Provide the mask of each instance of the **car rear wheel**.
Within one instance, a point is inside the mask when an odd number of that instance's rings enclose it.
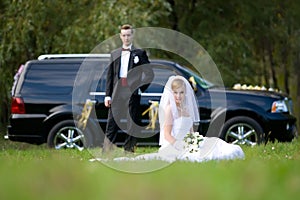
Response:
[[[239,116],[241,117],[236,117],[232,118],[225,122],[221,134],[221,138],[227,142],[230,143],[243,145],[247,145],[254,146],[254,145],[262,143],[264,141],[263,136],[263,130],[261,126],[254,120],[251,118],[242,116],[244,117]]]
[[[91,146],[93,141],[93,137],[90,131],[86,128],[84,132],[75,126],[75,124],[73,120],[65,120],[55,125],[50,131],[47,139],[47,143],[50,148],[61,149],[77,149],[81,151],[85,148]]]

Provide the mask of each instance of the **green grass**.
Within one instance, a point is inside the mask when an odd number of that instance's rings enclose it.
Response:
[[[38,146],[7,141],[0,138],[0,199],[22,199],[26,200],[39,199],[137,199],[234,199],[270,199],[274,200],[289,199],[298,199],[300,195],[300,143],[297,139],[291,143],[270,143],[252,148],[248,147],[243,147],[246,156],[246,160],[220,161],[213,161],[201,163],[176,162],[152,172],[137,174],[122,172],[100,162],[88,162],[92,156],[89,151],[64,150],[60,151],[47,148],[46,145]],[[150,152],[156,150],[152,148],[138,148],[138,153]],[[137,167],[133,162],[126,167]]]

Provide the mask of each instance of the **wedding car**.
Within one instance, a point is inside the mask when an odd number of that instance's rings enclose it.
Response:
[[[42,55],[36,60],[30,60],[23,65],[15,76],[15,80],[12,89],[11,112],[5,138],[10,140],[38,144],[47,143],[49,147],[58,149],[65,148],[76,148],[81,150],[88,147],[101,145],[103,140],[108,111],[104,104],[106,74],[109,61],[109,54],[94,55],[60,54],[58,55]],[[202,78],[195,72],[174,62],[165,60],[151,60],[150,66],[153,70],[155,76],[148,88],[141,96],[141,124],[143,137],[138,138],[138,145],[158,145],[159,134],[158,113],[158,107],[163,88],[169,77],[173,75],[181,75],[191,82],[199,105],[200,121],[194,125],[199,133],[205,136],[218,137],[230,143],[253,145],[259,144],[269,140],[290,141],[298,135],[295,118],[292,111],[292,100],[284,94],[272,91],[255,90],[227,89],[217,86]],[[124,132],[120,131],[117,145],[124,141]],[[90,108],[87,116],[83,116],[86,107]],[[84,126],[77,126],[84,120]],[[124,119],[122,123],[127,123]]]

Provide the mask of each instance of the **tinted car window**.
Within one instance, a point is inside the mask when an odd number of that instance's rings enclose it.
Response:
[[[95,81],[98,82],[97,89],[96,87],[96,92],[105,92],[106,77],[107,75],[108,68],[106,68],[103,73],[100,79],[98,78],[100,77],[95,77]]]
[[[24,68],[24,67],[23,63],[19,68],[15,75],[14,76],[14,80],[13,85],[11,91],[11,95],[14,96],[15,90],[19,80],[19,78]]]
[[[170,76],[178,74],[174,71],[174,69],[166,67],[167,66],[153,66],[154,78],[152,82],[144,93],[161,93],[163,92],[163,88],[167,81]],[[107,68],[106,68],[103,74],[100,79],[101,80],[95,80],[99,82],[98,83],[96,91],[99,92],[104,92],[105,90],[105,84],[106,80]]]
[[[176,75],[176,71],[175,73],[174,69],[164,68],[166,67],[162,68],[161,66],[155,66],[154,68],[153,66],[154,78],[152,82],[144,93],[161,93],[163,92],[163,88],[167,81],[170,76],[175,75]]]
[[[72,93],[75,77],[76,79],[76,74],[80,66],[81,65],[77,63],[67,64],[66,63],[62,64],[58,63],[54,65],[52,64],[44,64],[38,63],[40,64],[33,64],[29,65],[25,77],[21,91],[21,94],[27,93],[34,94],[65,94]],[[59,87],[59,85],[63,85],[63,87]],[[61,72],[63,68],[63,73]],[[44,89],[47,88],[47,90]]]

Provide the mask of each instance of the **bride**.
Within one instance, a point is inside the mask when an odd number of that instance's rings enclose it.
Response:
[[[216,137],[199,137],[198,132],[194,133],[193,126],[194,122],[199,122],[199,113],[197,103],[194,94],[194,92],[189,83],[183,76],[171,76],[166,84],[160,101],[159,110],[160,136],[160,142],[159,140],[160,147],[157,153],[153,153],[140,155],[133,158],[129,158],[123,157],[119,158],[115,158],[115,160],[149,160],[156,159],[171,162],[178,160],[183,160],[187,161],[200,162],[212,160],[216,160],[244,158],[244,154],[240,146],[228,143]],[[192,150],[187,144],[187,136],[188,132],[194,134],[200,138],[200,142],[193,146]]]

